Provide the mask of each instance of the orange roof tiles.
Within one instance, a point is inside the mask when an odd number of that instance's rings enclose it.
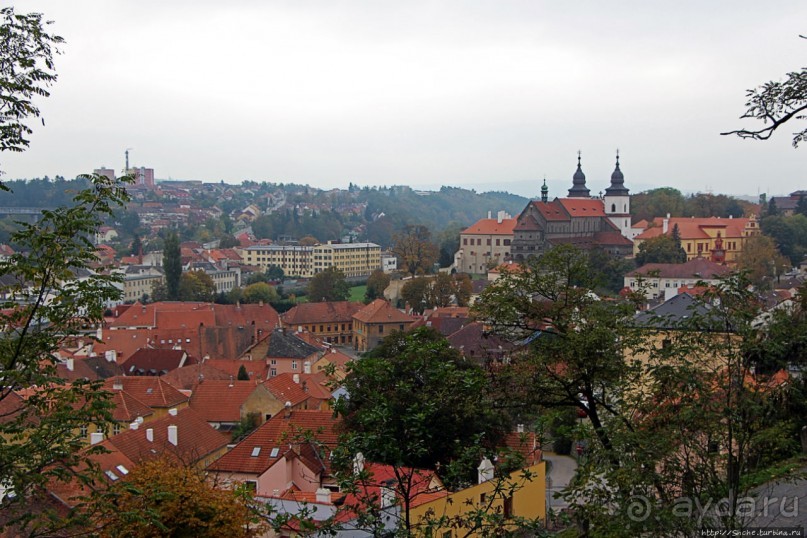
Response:
[[[296,325],[319,323],[350,322],[354,314],[363,308],[363,304],[359,302],[342,301],[338,302],[327,302],[305,303],[297,305],[291,309],[282,316],[283,323],[291,328],[295,328]]]
[[[316,382],[309,383],[308,378],[313,374],[298,374],[284,373],[271,378],[264,382],[264,386],[281,402],[291,402],[292,406],[297,406],[310,398],[321,400],[325,400],[330,399],[330,391],[325,394],[316,386]],[[300,384],[294,381],[295,374],[300,380]],[[303,377],[306,381],[305,388],[303,385]]]
[[[557,200],[572,217],[606,217],[603,201],[599,199],[575,198],[561,198]]]
[[[263,380],[267,379],[269,372],[269,367],[263,360],[244,360],[222,359],[205,359],[203,364],[225,373],[229,379],[236,379],[241,366],[243,365],[247,373],[251,380]]]
[[[239,422],[242,417],[240,408],[255,391],[263,391],[267,389],[253,381],[245,380],[241,381],[235,380],[205,380],[195,386],[188,405],[208,422]]]
[[[122,376],[116,376],[105,381],[104,388],[109,391],[120,390],[126,391],[137,399],[151,408],[168,408],[173,407],[188,400],[181,392],[158,377],[148,376],[136,376],[132,377]],[[116,386],[122,386],[122,389],[115,389]]]
[[[145,417],[153,415],[154,411],[147,405],[125,391],[119,390],[113,390],[111,400],[113,406],[112,413],[112,420],[118,422],[133,422],[139,417]]]
[[[281,458],[290,447],[297,442],[296,436],[309,432],[320,446],[327,451],[323,462],[328,466],[330,461],[327,456],[336,444],[337,440],[336,426],[337,420],[331,411],[296,410],[288,413],[279,413],[258,428],[230,451],[207,468],[212,471],[221,471],[260,475]],[[279,450],[273,452],[274,447]]]
[[[142,425],[137,430],[130,429],[110,438],[109,442],[134,462],[146,461],[158,458],[164,455],[175,457],[186,464],[194,463],[224,448],[230,442],[230,437],[212,428],[206,421],[190,408],[178,410],[176,415],[169,415]],[[173,425],[177,427],[177,445],[172,444],[169,439],[168,428]],[[147,439],[151,429],[152,440]]]
[[[671,235],[674,227],[678,226],[679,234],[682,240],[705,239],[712,237],[705,232],[705,228],[720,228],[721,238],[739,238],[744,236],[744,231],[751,218],[721,218],[717,217],[697,218],[674,217],[669,219],[659,218],[654,219],[651,227],[647,227],[636,239],[643,240],[663,235],[664,225],[664,220],[668,220],[666,235]]]
[[[195,364],[178,368],[161,377],[161,379],[180,390],[186,389],[191,389],[202,380],[228,380],[237,378],[237,370],[235,374],[227,373],[209,364],[210,360],[203,363]]]
[[[353,318],[365,323],[410,323],[416,319],[391,306],[388,302],[383,299],[376,299],[355,314]]]
[[[498,219],[489,218],[485,218],[478,221],[461,232],[461,234],[501,235],[513,235],[513,230],[518,220],[514,218],[502,219],[501,223]]]

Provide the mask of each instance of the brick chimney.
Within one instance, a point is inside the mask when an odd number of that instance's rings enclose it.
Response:
[[[168,442],[175,446],[178,446],[178,427],[175,425],[169,425],[167,429],[168,438]]]

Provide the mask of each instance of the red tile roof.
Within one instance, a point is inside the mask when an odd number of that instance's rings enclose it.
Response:
[[[377,299],[367,305],[354,315],[354,318],[365,323],[410,323],[416,319],[391,306],[388,302],[383,299]]]
[[[513,235],[513,230],[518,220],[514,218],[502,219],[501,223],[498,219],[486,218],[478,221],[461,232],[461,234],[501,235]]]
[[[119,390],[113,390],[111,400],[113,406],[112,413],[112,420],[118,422],[133,422],[139,417],[145,417],[153,415],[154,411],[147,405],[125,391]]]
[[[744,231],[751,218],[720,218],[716,217],[696,218],[673,217],[668,220],[667,235],[671,235],[673,229],[677,224],[681,240],[705,239],[712,237],[704,231],[708,228],[719,228],[722,239],[731,238],[740,238],[744,236]],[[657,218],[652,221],[653,226],[647,228],[635,239],[644,240],[662,235],[664,227],[664,218]]]
[[[189,359],[186,351],[179,349],[165,349],[141,348],[136,351],[120,365],[125,375],[131,376],[136,375],[160,375],[169,372],[186,364],[194,362],[193,359]]]
[[[603,200],[598,199],[575,198],[562,198],[557,200],[572,217],[606,217]]]
[[[195,386],[188,405],[208,422],[225,422],[238,423],[242,417],[241,408],[246,401],[255,391],[266,391],[265,387],[258,385],[253,381],[223,380],[205,380]]]
[[[230,437],[212,428],[206,421],[190,408],[185,408],[178,411],[176,415],[169,415],[142,425],[134,430],[130,429],[110,438],[109,442],[134,462],[151,460],[166,455],[176,458],[186,464],[195,463],[224,448],[230,442]],[[168,439],[168,427],[172,425],[177,426],[177,445],[173,445]],[[153,441],[147,440],[148,430],[152,431]]]
[[[279,413],[262,425],[225,455],[208,467],[209,471],[232,472],[260,475],[281,458],[293,445],[297,444],[297,436],[310,432],[317,444],[324,450],[323,461],[327,467],[330,461],[329,453],[336,446],[337,438],[336,428],[337,420],[330,411],[296,410],[289,413]],[[279,450],[273,452],[274,447]]]
[[[291,329],[295,329],[297,325],[317,323],[351,322],[353,315],[363,308],[363,304],[359,302],[343,301],[338,302],[328,302],[306,303],[297,305],[282,315],[282,320],[285,325]]]
[[[194,386],[203,380],[228,380],[237,378],[237,374],[231,374],[223,371],[210,365],[209,360],[202,363],[195,364],[178,368],[161,377],[161,379],[179,390],[192,390]]]
[[[291,402],[292,406],[295,407],[311,398],[319,400],[328,400],[331,396],[330,391],[325,392],[320,388],[316,382],[310,382],[309,379],[312,374],[297,374],[285,373],[271,378],[264,382],[264,386],[281,402]],[[300,380],[300,384],[294,381],[295,374]],[[306,385],[302,386],[305,379]]]
[[[731,268],[711,261],[704,258],[698,257],[684,263],[675,264],[667,263],[654,263],[646,264],[627,274],[627,276],[638,276],[668,278],[693,278],[712,279],[732,272]]]
[[[547,221],[564,221],[569,220],[569,214],[561,203],[556,199],[549,202],[531,201],[532,206],[536,208]]]
[[[243,364],[247,373],[251,380],[264,380],[268,378],[269,370],[269,366],[262,360],[242,360],[220,359],[207,359],[202,363],[227,374],[227,379],[237,379],[240,368]]]
[[[117,390],[113,387],[120,385],[122,389],[130,394],[143,403],[153,409],[174,407],[184,402],[188,402],[188,398],[175,388],[164,381],[160,377],[148,376],[137,376],[133,377],[125,376],[116,376],[105,381],[104,388],[110,391]]]

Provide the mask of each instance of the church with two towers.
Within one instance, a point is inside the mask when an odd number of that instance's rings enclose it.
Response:
[[[634,243],[629,239],[631,231],[630,202],[629,192],[624,183],[624,176],[620,168],[619,157],[617,152],[615,169],[611,175],[610,185],[602,197],[591,196],[582,168],[581,157],[578,152],[577,169],[573,176],[573,183],[566,197],[549,201],[548,188],[545,181],[541,189],[541,199],[531,201],[517,218],[513,230],[511,257],[512,261],[521,262],[532,256],[541,254],[551,247],[563,244],[571,244],[582,249],[600,248],[614,256],[632,256]]]

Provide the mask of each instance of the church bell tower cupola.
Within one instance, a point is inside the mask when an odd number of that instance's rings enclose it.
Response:
[[[619,153],[617,149],[615,168],[611,176],[611,182],[609,187],[605,191],[605,195],[603,199],[606,214],[614,225],[619,228],[623,236],[630,238],[631,223],[630,210],[630,200],[629,191],[624,185],[624,176],[620,168],[619,157]]]
[[[544,204],[548,202],[548,187],[546,184],[546,180],[544,177],[543,185],[541,188],[541,200]]]
[[[586,185],[586,178],[581,167],[581,152],[578,150],[578,160],[577,169],[573,176],[573,186],[568,192],[568,197],[590,197],[590,192]]]

